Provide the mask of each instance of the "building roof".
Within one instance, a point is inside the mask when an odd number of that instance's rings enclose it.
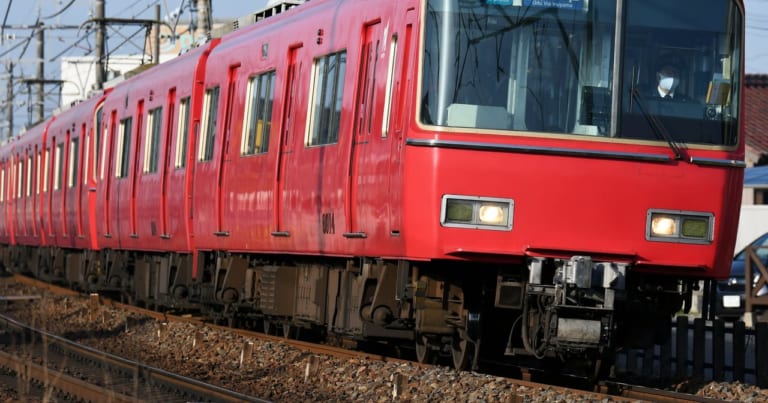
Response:
[[[745,114],[745,124],[746,145],[752,148],[757,155],[768,153],[768,112],[768,78],[768,74],[750,74],[746,76],[744,100]]]
[[[759,166],[757,167],[746,168],[744,172],[744,187],[768,187],[768,166]]]

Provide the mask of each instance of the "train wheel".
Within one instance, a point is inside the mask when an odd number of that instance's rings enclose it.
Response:
[[[453,361],[454,368],[458,370],[468,370],[474,357],[474,353],[475,347],[473,342],[461,336],[461,332],[456,332],[451,343],[451,354]]]
[[[263,330],[264,334],[271,335],[272,325],[271,321],[267,319],[264,319],[263,322]]]
[[[428,364],[432,364],[436,363],[438,356],[438,351],[428,337],[424,335],[417,334],[415,338],[415,348],[417,360],[420,363]]]
[[[282,325],[282,329],[284,338],[289,339],[295,339],[296,337],[296,332],[297,334],[296,328],[289,323],[285,323]]]

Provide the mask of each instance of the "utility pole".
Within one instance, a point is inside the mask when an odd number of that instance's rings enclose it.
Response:
[[[104,0],[96,0],[96,10],[95,20],[97,24],[95,49],[96,66],[95,73],[95,89],[98,91],[103,89],[103,85],[106,80],[105,77],[105,65],[104,61],[105,57],[105,38],[106,34],[105,15],[105,7]]]
[[[14,128],[13,125],[13,118],[14,112],[13,108],[14,104],[13,99],[14,99],[13,86],[13,72],[14,66],[13,62],[9,61],[7,67],[9,73],[9,77],[7,81],[6,108],[6,120],[8,124],[6,139],[8,142],[12,137]]]
[[[36,122],[42,121],[44,117],[44,111],[45,89],[43,81],[45,79],[44,70],[44,62],[45,58],[44,49],[44,33],[43,24],[39,22],[37,32],[37,55],[38,59],[36,76],[39,81],[37,85],[37,100],[36,105],[37,111],[36,118]]]
[[[197,23],[198,30],[195,34],[195,39],[204,38],[209,38],[211,29],[210,10],[210,0],[197,0],[198,8],[198,12],[197,16],[198,20],[198,25]]]
[[[161,16],[161,7],[158,3],[155,7],[155,17],[156,23],[154,28],[153,43],[153,63],[158,64],[160,63],[160,38]]]

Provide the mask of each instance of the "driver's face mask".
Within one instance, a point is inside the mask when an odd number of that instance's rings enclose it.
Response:
[[[668,92],[672,92],[676,89],[679,84],[679,79],[672,76],[668,76],[660,75],[659,83],[659,87],[664,90]]]

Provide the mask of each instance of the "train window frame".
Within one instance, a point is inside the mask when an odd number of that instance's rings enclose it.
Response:
[[[204,98],[204,105],[202,126],[204,131],[200,139],[200,145],[198,153],[198,161],[203,162],[213,160],[217,121],[218,121],[218,114],[220,107],[220,86],[217,85],[206,90]]]
[[[121,120],[119,125],[116,154],[117,158],[115,160],[115,177],[119,179],[124,178],[128,176],[130,157],[129,159],[132,122],[132,117],[128,117]]]
[[[144,148],[144,156],[143,173],[156,173],[158,170],[158,165],[161,133],[162,129],[162,114],[163,110],[162,106],[149,110],[147,117],[146,134],[145,138],[146,142]]]
[[[347,49],[321,56],[314,59],[313,63],[310,87],[312,91],[309,101],[309,116],[305,138],[305,147],[320,146],[338,143],[343,100],[347,58]],[[324,104],[332,112],[324,113]],[[333,87],[327,86],[330,78]]]
[[[189,133],[189,118],[190,102],[191,98],[188,96],[181,99],[179,103],[179,108],[177,129],[176,144],[174,167],[178,169],[182,169],[186,167]]]
[[[77,170],[79,159],[79,138],[76,137],[71,139],[70,143],[68,175],[67,174],[68,188],[74,188],[78,181],[77,177],[78,173]]]
[[[241,155],[245,156],[261,154],[268,152],[270,135],[272,124],[272,116],[274,101],[276,74],[276,70],[271,70],[253,76],[249,78],[247,87],[246,102],[241,145]]]

